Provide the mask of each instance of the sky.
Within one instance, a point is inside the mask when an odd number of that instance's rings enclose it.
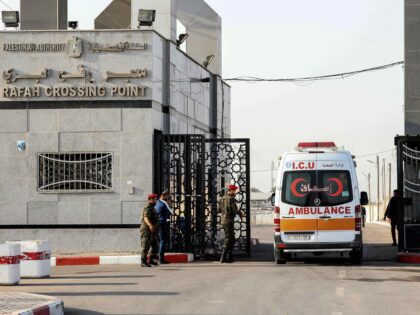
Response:
[[[249,0],[205,0],[221,16],[223,23],[223,77],[253,76],[267,78],[289,78],[340,73],[382,65],[404,60],[403,0],[261,0],[257,2]],[[392,188],[396,186],[396,161],[394,149],[394,136],[404,132],[404,69],[400,66],[387,70],[368,73],[344,79],[314,82],[304,86],[291,83],[229,83],[232,87],[232,137],[251,139],[251,157],[252,185],[264,191],[269,191],[271,178],[270,170],[272,161],[277,165],[279,156],[301,141],[333,141],[358,156],[358,177],[361,189],[367,190],[366,174],[371,173],[372,183],[372,199],[376,200],[376,166],[366,160],[375,160],[377,152],[389,151],[379,154],[381,162],[392,163]],[[79,20],[81,29],[93,29],[93,20],[111,0],[69,0],[69,20]],[[0,0],[0,10],[6,9],[4,2],[18,11],[18,0]]]

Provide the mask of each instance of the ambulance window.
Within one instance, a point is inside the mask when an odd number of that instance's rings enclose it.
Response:
[[[310,206],[313,201],[313,197],[311,192],[308,190],[313,186],[315,175],[313,171],[306,172],[285,172],[283,178],[282,201],[289,204],[299,206]]]
[[[350,176],[349,172],[345,171],[318,171],[318,187],[322,187],[325,189],[318,194],[322,202],[322,206],[332,206],[346,203],[351,202],[353,198],[352,193],[352,189]]]

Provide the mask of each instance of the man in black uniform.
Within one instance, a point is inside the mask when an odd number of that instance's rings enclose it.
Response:
[[[384,216],[384,220],[386,220],[387,216],[390,220],[391,226],[391,232],[393,241],[392,246],[397,246],[396,237],[396,229],[398,221],[399,211],[399,192],[398,190],[394,190],[394,195],[390,200]]]

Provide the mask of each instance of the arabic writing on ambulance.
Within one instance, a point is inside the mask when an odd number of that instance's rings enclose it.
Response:
[[[344,188],[343,184],[340,179],[336,178],[331,178],[326,181],[332,183],[324,188],[322,188],[315,186],[311,188],[309,184],[305,179],[301,178],[296,178],[292,183],[290,188],[292,193],[295,197],[304,197],[307,193],[314,192],[326,192],[329,196],[334,197],[340,196],[342,193]],[[333,183],[335,183],[337,187],[336,191],[333,191]]]

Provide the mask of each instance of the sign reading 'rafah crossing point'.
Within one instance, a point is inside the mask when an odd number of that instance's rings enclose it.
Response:
[[[146,88],[145,86],[135,85],[129,84],[131,85],[117,86],[94,85],[82,86],[40,86],[28,87],[6,86],[1,88],[1,97],[6,98],[27,98],[50,97],[108,97],[106,96],[115,97],[117,96],[122,97],[144,97]]]

